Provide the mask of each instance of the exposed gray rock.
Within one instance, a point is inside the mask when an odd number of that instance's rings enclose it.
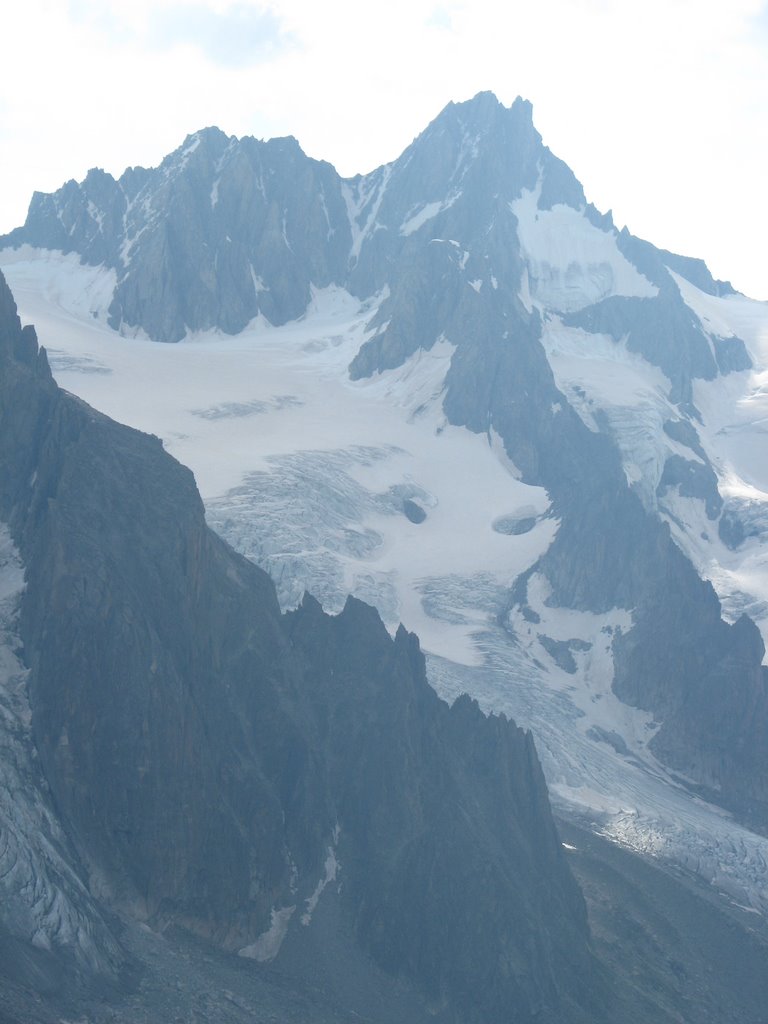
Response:
[[[684,303],[676,289],[668,287],[662,290],[656,298],[643,298],[612,296],[592,307],[564,316],[564,323],[596,333],[608,334],[617,342],[626,337],[629,351],[637,352],[664,372],[671,382],[670,399],[693,412],[692,381],[696,378],[711,380],[717,375],[718,367],[712,354],[709,340],[695,316]]]
[[[657,495],[662,497],[668,488],[677,488],[681,496],[701,499],[705,504],[707,517],[711,520],[716,520],[723,509],[723,500],[719,493],[716,475],[710,464],[685,459],[678,455],[672,455],[667,458],[657,490]]]
[[[574,674],[577,670],[576,662],[573,656],[573,651],[585,651],[590,649],[591,645],[584,641],[577,639],[562,641],[555,640],[543,634],[538,634],[538,638],[541,645],[559,667],[569,674]]]
[[[689,419],[678,419],[676,420],[668,420],[664,422],[663,427],[664,432],[671,438],[689,448],[702,459],[706,461],[706,456],[701,444],[697,431]]]
[[[592,726],[588,731],[587,735],[593,738],[606,743],[622,756],[629,757],[631,753],[626,743],[621,736],[614,731],[609,731],[597,726]]]
[[[716,888],[704,886],[678,872],[666,873],[655,858],[641,857],[589,831],[586,821],[581,829],[561,823],[563,838],[568,844],[570,862],[587,895],[596,946],[621,978],[613,1013],[617,1022],[639,1010],[639,1020],[663,1024],[716,1021],[720,1024],[759,1024],[768,998],[768,975],[763,968],[768,954],[768,931],[762,918],[722,899]],[[625,1011],[622,1004],[627,998],[630,1004]]]
[[[25,224],[4,237],[2,244],[15,246],[26,243],[37,247],[60,250],[65,253],[76,252],[86,263],[116,267],[120,264],[120,245],[125,228],[125,220],[129,205],[139,190],[151,177],[151,173],[141,168],[127,170],[119,182],[103,170],[95,168],[89,171],[82,183],[69,180],[57,193],[49,194],[37,192],[33,194]]]
[[[716,296],[722,296],[736,293],[730,282],[717,280],[713,278],[704,261],[700,259],[688,257],[673,253],[666,250],[659,250],[659,257],[667,267],[680,275],[706,293]]]
[[[360,212],[355,219],[356,229],[365,231],[360,250],[351,263],[350,286],[354,294],[370,295],[387,284],[394,293],[393,279],[406,283],[411,256],[435,239],[459,241],[462,249],[474,252],[473,243],[495,227],[498,216],[509,222],[507,202],[518,197],[523,188],[534,188],[541,173],[543,202],[566,201],[575,206],[583,203],[583,190],[567,167],[545,148],[533,124],[531,104],[519,98],[507,109],[490,92],[484,92],[461,104],[450,103],[392,165],[349,183]],[[489,239],[499,257],[518,258],[515,250],[505,253],[502,240]]]
[[[732,337],[725,338],[714,336],[712,339],[718,368],[723,375],[733,372],[745,371],[751,369],[753,365],[744,343],[740,338]]]
[[[414,524],[420,524],[426,519],[427,514],[421,506],[411,499],[404,499],[403,504],[403,511],[407,518]]]
[[[427,684],[418,641],[402,629],[391,639],[374,609],[350,599],[340,615],[331,619],[311,597],[283,618],[270,579],[207,529],[191,473],[165,454],[158,440],[115,424],[57,388],[32,331],[20,329],[7,287],[0,281],[0,509],[25,560],[28,576],[19,618],[29,682],[34,741],[56,811],[84,866],[91,894],[129,918],[181,930],[260,961],[301,947],[319,904],[320,944],[362,952],[411,997],[416,1021],[591,1021],[604,1019],[605,987],[589,953],[585,906],[564,861],[531,738],[502,717],[486,717],[468,697],[448,708]],[[338,872],[341,884],[322,891]]]
[[[521,517],[514,515],[498,517],[492,524],[492,528],[495,532],[511,536],[515,536],[522,535],[531,531],[535,526],[537,522],[537,518],[533,516],[525,516]]]
[[[737,550],[742,544],[746,538],[746,534],[743,523],[736,513],[731,509],[725,509],[722,514],[718,526],[718,534],[720,538],[730,550]]]
[[[24,589],[24,569],[4,524],[0,524],[0,838],[0,972],[29,985],[35,978],[40,985],[63,988],[68,975],[97,974],[106,982],[115,983],[126,962],[100,907],[88,891],[73,848],[56,815],[47,783],[35,754],[31,731],[31,713],[27,687],[28,673],[21,660],[23,652],[18,623],[19,606]]]
[[[25,227],[6,236],[0,244],[29,244],[77,252],[85,262],[110,266],[117,270],[117,284],[110,310],[110,324],[116,328],[141,328],[158,341],[178,341],[186,332],[216,327],[230,334],[240,330],[259,313],[276,325],[301,315],[309,304],[311,286],[323,287],[343,279],[350,243],[350,231],[337,174],[330,165],[307,158],[294,139],[233,140],[211,127],[191,136],[155,170],[129,169],[116,181],[103,171],[91,171],[81,185],[69,181],[57,194],[34,195]]]

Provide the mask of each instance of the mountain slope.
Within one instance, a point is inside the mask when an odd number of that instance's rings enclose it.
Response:
[[[281,616],[270,580],[208,530],[190,472],[164,453],[159,440],[118,425],[57,388],[32,330],[21,329],[5,282],[0,287],[0,509],[26,571],[18,618],[32,723],[26,749],[39,758],[41,779],[26,781],[25,800],[43,799],[61,832],[67,878],[51,859],[35,886],[62,907],[75,898],[99,956],[79,965],[80,974],[105,974],[104,956],[127,966],[110,920],[112,911],[160,930],[178,928],[259,963],[285,957],[310,971],[324,947],[360,966],[371,1019],[386,1019],[398,991],[393,981],[376,1012],[374,964],[404,987],[409,1007],[402,1020],[599,1020],[605,992],[590,953],[584,905],[555,832],[532,739],[502,717],[486,718],[466,696],[449,709],[427,684],[417,640],[402,629],[392,640],[374,610],[353,599],[332,619],[310,598],[286,618]],[[4,876],[3,925],[18,943],[45,945],[54,964],[77,952],[79,939],[40,912],[40,895],[13,872]],[[7,910],[27,901],[27,917]],[[353,997],[338,978],[341,1000]]]
[[[420,633],[431,655],[430,674],[445,695],[467,690],[533,727],[555,792],[578,811],[584,801],[626,840],[671,847],[671,859],[697,863],[719,885],[724,862],[759,902],[761,843],[680,792],[681,783],[764,831],[768,804],[767,703],[762,641],[750,618],[768,635],[768,591],[764,545],[768,491],[762,449],[767,365],[763,311],[711,277],[702,262],[667,253],[635,237],[589,205],[574,174],[544,147],[523,100],[506,109],[487,92],[466,103],[449,105],[395,163],[346,182],[290,144],[229,140],[211,129],[192,137],[156,171],[139,173],[143,195],[124,230],[83,184],[34,201],[27,224],[3,242],[71,250],[97,266],[93,271],[23,248],[2,257],[35,317],[52,315],[41,295],[74,309],[60,282],[68,275],[94,289],[89,325],[78,315],[57,368],[68,385],[128,421],[158,431],[201,481],[209,517],[221,533],[275,575],[283,604],[294,606],[306,584],[330,607],[340,608],[349,590],[374,602],[393,631],[400,619]],[[107,317],[127,335],[138,327],[165,341],[212,326],[233,331],[215,304],[251,276],[250,328],[229,342],[216,334],[162,355],[135,341],[129,352],[97,328]],[[300,288],[271,311],[256,301],[265,268],[287,261]],[[118,307],[121,295],[141,280],[173,281],[174,298]],[[260,251],[239,247],[236,264],[210,257],[220,242],[252,231]],[[159,233],[178,232],[184,260],[138,248]],[[241,222],[234,214],[240,193],[262,198]],[[323,230],[316,232],[312,202],[325,207]],[[204,312],[182,313],[213,288]],[[684,816],[694,824],[682,844],[677,822]],[[107,259],[88,240],[108,236]],[[291,233],[300,209],[309,235]],[[172,309],[172,328],[154,326]]]

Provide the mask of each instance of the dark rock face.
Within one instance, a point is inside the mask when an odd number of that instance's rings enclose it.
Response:
[[[726,624],[711,584],[702,580],[671,538],[668,527],[649,513],[606,459],[603,482],[585,477],[580,488],[574,488],[554,542],[534,568],[547,576],[555,604],[601,612],[617,606],[633,610],[633,629],[614,638],[614,692],[626,703],[652,711],[662,726],[650,745],[663,761],[705,787],[710,798],[739,812],[760,828],[768,821],[768,746],[765,739],[768,720],[768,670],[762,666],[763,644],[757,627],[745,616],[734,625]],[[510,599],[525,609],[527,583],[522,576]]]
[[[698,498],[704,501],[707,515],[710,520],[717,520],[723,508],[723,501],[717,486],[717,478],[709,463],[695,462],[674,454],[666,460],[661,478],[657,490],[659,496],[663,495],[667,489],[677,487],[681,496]]]
[[[666,266],[692,283],[701,290],[709,294],[717,296],[736,294],[730,282],[714,279],[703,260],[679,255],[665,250],[658,250],[661,259]]]
[[[636,623],[631,631],[614,642],[617,669],[614,687],[618,695],[632,704],[652,710],[666,723],[653,740],[653,747],[662,760],[688,777],[697,780],[713,799],[730,807],[761,829],[765,827],[768,802],[768,734],[768,671],[761,664],[764,647],[759,631],[745,614],[732,626],[721,620],[719,605],[709,585],[691,579],[688,564],[682,559],[669,565],[666,577],[636,612]],[[680,635],[692,638],[686,646],[680,645]],[[688,600],[682,604],[676,596],[687,592]]]
[[[567,167],[545,148],[532,123],[530,104],[518,99],[508,110],[486,92],[469,103],[447,107],[392,167],[377,219],[387,228],[372,235],[349,279],[354,291],[366,294],[388,284],[391,296],[382,304],[375,322],[382,330],[363,346],[349,368],[354,379],[398,364],[420,348],[428,349],[443,335],[453,341],[493,329],[504,305],[503,293],[516,296],[523,268],[516,232],[516,218],[508,206],[525,188],[533,189],[542,175],[542,203],[563,202],[577,207],[585,201],[581,187]],[[467,284],[472,277],[485,283],[479,292]],[[425,174],[430,184],[426,191],[422,185]]]
[[[187,331],[216,327],[234,334],[260,313],[277,325],[303,314],[310,299],[310,284],[322,287],[342,279],[350,243],[350,231],[338,177],[330,165],[308,159],[293,138],[262,141],[230,139],[217,129],[206,129],[191,136],[156,169],[131,168],[116,181],[103,171],[91,170],[81,186],[71,181],[53,196],[34,193],[25,227],[6,236],[6,244],[28,243],[78,253],[85,262],[115,267],[118,281],[110,311],[110,325],[142,328],[156,341],[180,341]]]
[[[111,175],[99,169],[91,169],[82,183],[69,180],[56,194],[33,193],[25,225],[6,236],[7,243],[13,245],[25,243],[44,248],[59,249],[64,253],[77,252],[86,263],[115,267],[119,265],[119,242],[124,230],[124,220],[130,202],[151,176],[151,172],[138,168],[127,170],[118,184]]]
[[[401,700],[395,691],[424,670],[417,642],[401,628],[393,646],[373,609],[352,600],[339,618],[328,621],[314,601],[308,601],[288,617],[291,639],[305,658],[310,690],[323,726],[320,743],[331,752],[330,774],[343,793],[346,883],[363,895],[356,909],[360,930],[377,960],[393,973],[421,978],[433,1007],[454,1003],[462,1020],[504,1019],[512,1004],[525,1019],[548,1013],[547,1001],[566,996],[562,977],[550,976],[547,996],[520,969],[527,960],[534,978],[552,957],[568,961],[569,955],[557,934],[521,937],[518,925],[543,898],[547,915],[559,916],[562,895],[512,884],[508,852],[547,848],[554,869],[563,857],[548,822],[538,819],[536,792],[546,792],[529,733],[521,744],[503,718],[484,719],[475,702],[463,696],[449,710],[428,687],[406,686]],[[525,853],[512,869],[519,880],[533,866]],[[489,821],[497,822],[492,846],[488,846]],[[460,738],[469,728],[475,737],[468,746]],[[490,723],[482,734],[473,732],[482,720]],[[443,884],[449,885],[454,898],[443,899]],[[460,964],[454,959],[460,947],[468,953]],[[436,940],[426,941],[425,921]],[[488,893],[496,893],[495,907],[489,906]]]
[[[413,523],[418,525],[426,519],[426,512],[418,503],[409,498],[403,499],[403,511],[407,518]]]
[[[486,718],[467,697],[448,708],[427,685],[417,640],[402,630],[391,640],[374,610],[351,599],[342,614],[332,619],[309,597],[295,613],[281,617],[269,578],[208,531],[191,473],[165,454],[158,440],[116,424],[56,388],[31,330],[21,330],[4,281],[0,294],[0,515],[9,523],[28,572],[21,617],[35,743],[55,807],[73,843],[92,892],[121,913],[159,927],[177,926],[233,951],[259,943],[276,908],[314,907],[311,898],[331,847],[341,866],[343,889],[332,895],[357,946],[414,993],[442,1021],[584,1021],[601,1019],[602,982],[593,973],[583,900],[564,862],[531,738],[503,718]],[[302,928],[298,911],[285,941]]]
[[[662,761],[704,786],[711,798],[735,810],[762,828],[768,819],[768,746],[765,739],[768,720],[768,671],[761,663],[764,651],[758,628],[745,615],[733,626],[722,620],[720,605],[710,583],[702,581],[671,538],[667,527],[644,510],[635,494],[616,486],[614,492],[604,490],[599,498],[580,504],[578,514],[565,516],[556,539],[536,567],[549,579],[556,603],[600,612],[616,606],[633,609],[633,628],[614,638],[615,692],[626,703],[652,711],[662,726],[650,745]],[[524,583],[513,598],[519,604],[525,604]],[[621,524],[621,530],[605,528],[606,523]]]
[[[584,641],[577,639],[565,641],[554,640],[546,635],[538,634],[538,638],[542,646],[550,655],[558,666],[568,673],[573,675],[578,669],[573,655],[573,651],[588,651],[592,645]]]
[[[385,180],[375,192],[366,179],[350,183],[357,193],[376,197],[376,230],[366,237],[350,269],[350,286],[355,294],[368,295],[388,284],[394,297],[397,287],[407,287],[410,259],[420,259],[432,239],[461,239],[463,250],[476,249],[468,244],[484,237],[498,214],[510,221],[507,201],[518,197],[522,188],[534,188],[541,172],[543,179],[543,197],[577,206],[585,200],[580,186],[568,168],[545,148],[533,124],[531,105],[519,98],[508,110],[490,93],[481,93],[467,103],[448,105],[439,115],[386,171]],[[358,229],[364,221],[366,205],[355,222]]]
[[[663,425],[663,430],[668,436],[689,448],[703,460],[707,460],[696,429],[689,420],[680,419],[678,420],[667,420]]]
[[[538,520],[534,517],[521,517],[511,515],[499,517],[492,523],[492,527],[495,532],[511,536],[518,536],[530,532],[535,526]]]
[[[670,400],[690,408],[692,400],[691,383],[695,377],[712,380],[718,371],[708,341],[681,298],[669,289],[662,298],[646,299],[626,297],[610,297],[597,305],[567,317],[565,321],[569,326],[581,327],[591,332],[607,334],[617,341],[626,336],[629,350],[638,352],[663,371],[672,383]]]

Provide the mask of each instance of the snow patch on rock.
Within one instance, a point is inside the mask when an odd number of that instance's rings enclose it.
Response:
[[[525,282],[522,286],[523,293],[542,306],[561,312],[571,312],[584,308],[612,295],[655,297],[659,290],[634,267],[618,249],[615,232],[602,230],[589,222],[583,213],[563,204],[556,204],[551,210],[541,210],[538,205],[541,189],[541,180],[534,190],[524,189],[521,196],[508,205],[518,221],[518,236],[526,263]]]
[[[242,958],[252,959],[262,963],[274,960],[277,956],[287,933],[291,919],[296,909],[295,905],[278,909],[274,907],[271,911],[270,927],[258,937],[255,942],[240,949],[237,954]]]

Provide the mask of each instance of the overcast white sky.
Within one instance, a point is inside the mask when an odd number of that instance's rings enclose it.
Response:
[[[520,94],[533,102],[534,120],[547,145],[570,165],[598,209],[612,208],[617,223],[661,246],[705,258],[714,274],[757,298],[768,299],[768,7],[766,0],[477,0],[391,0],[386,4],[347,0],[130,0],[23,0],[6,11],[0,45],[1,233],[23,222],[32,190],[50,191],[98,165],[117,175],[129,164],[155,165],[190,132],[214,123],[230,134],[295,135],[308,155],[329,160],[346,176],[394,159],[446,104],[491,88],[506,105]]]

